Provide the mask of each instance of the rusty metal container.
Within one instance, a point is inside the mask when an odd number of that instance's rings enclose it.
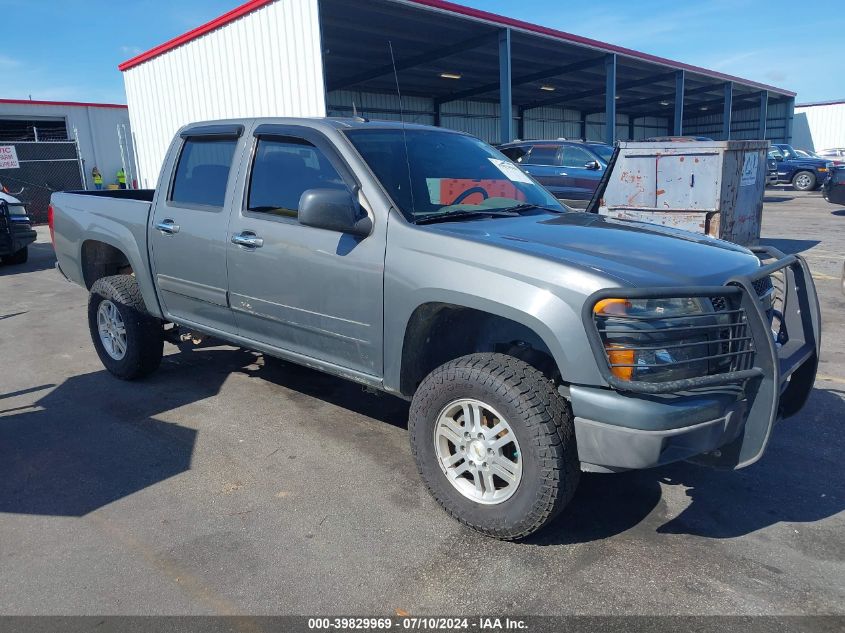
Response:
[[[610,217],[653,223],[705,234],[743,245],[754,245],[760,238],[763,200],[766,180],[766,158],[769,147],[769,141],[689,141],[685,142],[620,142],[598,209],[599,213]]]

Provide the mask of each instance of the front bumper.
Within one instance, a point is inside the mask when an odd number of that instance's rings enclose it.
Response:
[[[786,255],[774,249],[754,248],[759,258],[776,260],[762,265],[754,274],[732,278],[723,287],[663,288],[656,290],[609,289],[593,294],[584,305],[583,319],[600,371],[610,390],[570,386],[579,456],[585,470],[613,470],[651,467],[686,458],[719,468],[740,468],[752,464],[763,455],[775,420],[798,412],[808,398],[815,379],[820,347],[820,312],[814,284],[806,262],[798,255]],[[703,297],[732,295],[744,312],[753,347],[753,358],[746,369],[668,382],[623,381],[612,374],[603,343],[593,320],[593,308],[599,300],[616,296],[635,298]],[[754,281],[779,273],[783,280],[779,343],[772,332],[772,322],[754,288]]]

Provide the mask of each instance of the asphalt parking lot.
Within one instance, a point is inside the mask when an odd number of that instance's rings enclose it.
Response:
[[[421,486],[407,443],[405,402],[363,392],[359,386],[247,351],[223,346],[181,351],[169,345],[161,370],[144,382],[122,383],[104,371],[89,340],[85,292],[54,273],[48,233],[42,228],[27,265],[0,270],[0,614],[393,614],[398,609],[414,614],[845,614],[845,302],[839,280],[845,253],[845,211],[812,194],[780,189],[766,192],[764,242],[808,257],[818,287],[823,311],[823,354],[816,388],[804,412],[778,425],[764,460],[745,470],[725,474],[682,463],[654,470],[613,475],[585,474],[574,502],[551,527],[524,544],[503,543],[477,535],[448,518]]]

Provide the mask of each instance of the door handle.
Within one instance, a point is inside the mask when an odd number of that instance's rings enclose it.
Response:
[[[264,242],[263,239],[250,232],[241,232],[243,233],[236,234],[232,236],[231,241],[234,244],[252,249],[262,247]]]
[[[166,219],[162,221],[155,224],[155,228],[163,233],[170,234],[174,234],[179,232],[180,226],[174,223],[173,219]]]
[[[558,172],[558,175],[562,176],[566,176],[569,174],[566,172]]]

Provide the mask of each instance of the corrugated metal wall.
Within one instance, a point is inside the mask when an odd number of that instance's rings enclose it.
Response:
[[[186,44],[125,71],[124,76],[130,116],[137,143],[139,167],[144,187],[154,187],[169,144],[179,127],[194,121],[235,117],[268,116],[326,116],[318,9],[318,0],[287,0],[267,5]]]
[[[401,120],[398,95],[394,94],[382,94],[345,90],[340,90],[329,93],[327,101],[327,110],[328,116],[335,116],[348,117],[353,115],[353,105],[358,114],[374,120]],[[428,98],[403,96],[403,105],[406,122],[410,123],[434,125],[433,100]]]
[[[96,166],[102,174],[106,183],[116,182],[116,174],[122,163],[118,135],[118,124],[130,129],[128,111],[122,108],[58,105],[0,103],[0,118],[36,118],[41,117],[65,120],[69,137],[77,137],[89,187],[91,170]]]
[[[845,103],[838,103],[813,106],[796,107],[793,128],[793,142],[795,146],[813,151],[845,147]]]
[[[759,107],[736,110],[732,113],[731,122],[731,138],[735,140],[759,140]],[[719,108],[718,111],[708,115],[684,119],[684,134],[706,136],[719,140],[723,140],[723,112]],[[767,110],[767,120],[766,139],[778,143],[788,142],[788,106],[785,102],[769,103]]]
[[[468,101],[453,101],[441,106],[440,123],[442,127],[467,132],[495,145],[500,142],[499,115],[499,104],[494,102]],[[553,106],[528,110],[525,115],[522,139],[581,138],[581,112],[559,106]],[[396,94],[376,94],[357,91],[336,91],[329,93],[327,109],[330,116],[351,116],[353,103],[359,115],[373,119],[400,120],[398,98]],[[617,136],[619,140],[635,140],[668,133],[668,120],[664,118],[648,117],[635,118],[632,138],[630,134],[629,117],[620,113],[617,117]],[[405,121],[423,124],[435,124],[434,103],[430,98],[404,96]],[[587,140],[603,141],[605,130],[604,113],[587,116]],[[518,119],[514,118],[514,131],[518,130]]]

